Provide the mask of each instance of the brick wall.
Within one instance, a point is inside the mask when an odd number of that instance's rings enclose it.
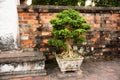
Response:
[[[21,42],[20,44],[22,49],[29,50],[37,50],[45,52],[49,52],[49,48],[47,43],[48,39],[49,38],[51,37],[52,27],[49,22],[51,18],[54,18],[57,13],[65,9],[67,9],[72,8],[77,10],[80,11],[80,15],[82,15],[92,27],[92,29],[88,32],[86,36],[87,38],[87,44],[86,49],[88,48],[91,50],[87,53],[94,55],[92,56],[98,56],[99,54],[99,57],[108,54],[113,56],[114,55],[119,55],[120,47],[118,44],[120,43],[120,7],[113,7],[108,8],[100,7],[95,7],[91,8],[85,7],[76,7],[58,6],[18,6],[19,21],[20,29]],[[107,56],[109,55],[105,56],[103,57],[109,57]]]

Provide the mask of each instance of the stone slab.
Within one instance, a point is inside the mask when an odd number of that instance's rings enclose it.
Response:
[[[18,78],[30,76],[41,76],[46,75],[46,70],[36,70],[32,71],[21,71],[11,72],[13,73],[10,72],[0,73],[0,80],[7,80],[13,78]]]
[[[16,77],[22,77],[31,76],[35,76],[46,75],[45,65],[45,61],[46,59],[42,52],[27,52],[11,51],[4,51],[6,52],[2,52],[0,55],[0,80],[8,80],[9,78]]]
[[[45,60],[45,58],[42,52],[24,52],[20,53],[16,52],[17,53],[4,52],[5,53],[1,53],[0,56],[0,63],[5,63],[18,62],[23,62],[32,61]]]

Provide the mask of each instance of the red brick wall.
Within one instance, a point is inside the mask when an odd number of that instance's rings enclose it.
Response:
[[[19,6],[18,9],[19,18],[20,32],[21,37],[27,36],[28,39],[25,40],[21,40],[21,48],[23,49],[32,48],[36,50],[44,51],[48,51],[48,47],[47,42],[48,38],[52,37],[51,36],[52,28],[50,24],[49,24],[50,19],[54,18],[58,12],[63,10],[64,9],[68,9],[69,7],[59,6],[58,7],[52,6],[29,6],[31,7],[26,6],[22,7],[23,6]],[[112,35],[115,30],[115,32],[117,31],[119,32],[120,30],[120,16],[119,7],[117,8],[95,8],[77,7],[70,7],[72,8],[77,10],[80,11],[80,15],[82,15],[92,27],[90,31],[93,31],[87,34],[88,42],[90,41],[91,46],[95,47],[94,48],[98,47],[101,48],[101,46],[105,46],[105,43],[109,42],[115,37],[115,38],[120,37],[120,34],[118,33],[114,35],[117,35],[115,36]],[[101,31],[106,31],[102,33]],[[104,48],[100,49],[103,50],[103,49]],[[98,53],[101,54],[101,52]],[[101,35],[103,34],[104,36]]]
[[[20,32],[20,34],[21,38],[26,36],[27,37],[29,38],[26,40],[22,39],[24,40],[21,40],[21,48],[33,48],[35,46],[34,41],[33,41],[35,36],[37,35],[36,28],[39,27],[38,20],[36,20],[36,16],[39,14],[35,13],[32,13],[20,12],[22,13],[18,13],[19,17]]]

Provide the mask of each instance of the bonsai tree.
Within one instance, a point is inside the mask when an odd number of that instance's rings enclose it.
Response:
[[[52,24],[53,28],[53,38],[51,39],[49,39],[48,43],[51,45],[56,47],[57,49],[62,50],[62,53],[60,55],[62,59],[64,57],[61,56],[65,55],[64,58],[65,57],[68,58],[66,57],[74,58],[76,54],[73,51],[73,45],[75,44],[79,44],[83,43],[86,39],[85,40],[85,35],[84,35],[87,31],[88,30],[90,29],[90,25],[86,23],[86,20],[79,15],[81,14],[77,11],[72,9],[67,9],[69,10],[65,10],[57,14],[56,18],[51,19],[50,22]]]

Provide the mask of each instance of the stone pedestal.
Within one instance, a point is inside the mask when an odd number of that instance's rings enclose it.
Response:
[[[13,78],[18,77],[33,76],[46,75],[45,64],[45,58],[42,52],[20,52],[12,53],[8,51],[1,53],[0,56],[0,80],[4,79],[5,80],[13,77],[15,77]]]

